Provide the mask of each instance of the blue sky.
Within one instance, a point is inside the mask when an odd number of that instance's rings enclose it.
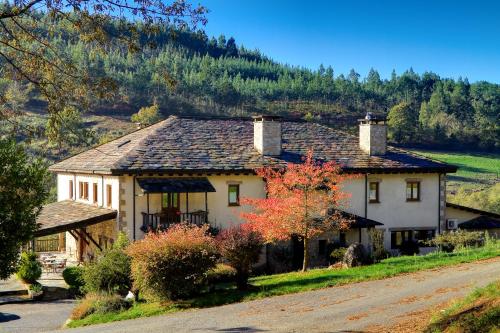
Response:
[[[447,1],[443,0],[397,1],[376,0],[370,1],[346,1],[218,0],[198,0],[211,10],[208,16],[209,21],[205,29],[209,36],[223,34],[235,37],[237,43],[249,48],[257,48],[270,57],[280,62],[317,69],[320,64],[331,65],[336,74],[347,73],[352,67],[364,77],[371,67],[377,69],[383,78],[388,77],[393,69],[400,73],[411,67],[417,72],[432,71],[444,77],[466,77],[472,82],[482,80],[500,83],[500,1]]]

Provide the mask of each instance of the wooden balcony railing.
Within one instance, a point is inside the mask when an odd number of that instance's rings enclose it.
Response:
[[[141,229],[145,232],[152,230],[165,230],[170,226],[177,223],[186,222],[192,224],[198,225],[202,225],[208,223],[208,213],[205,211],[194,211],[196,212],[185,213],[169,214],[159,213],[149,214],[142,211],[143,223]]]

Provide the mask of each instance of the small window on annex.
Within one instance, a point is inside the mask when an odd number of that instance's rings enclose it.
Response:
[[[228,205],[231,206],[239,206],[239,184],[229,184],[228,187]]]

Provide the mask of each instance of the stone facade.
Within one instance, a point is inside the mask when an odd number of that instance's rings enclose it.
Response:
[[[361,123],[359,127],[359,142],[361,150],[367,153],[371,156],[383,155],[386,153],[387,145],[387,128],[385,124],[380,124],[374,123],[368,122],[370,123]]]
[[[266,119],[265,117],[261,117],[254,120],[254,145],[255,149],[263,155],[272,156],[278,156],[281,154],[282,132],[281,127],[281,122],[276,119]]]

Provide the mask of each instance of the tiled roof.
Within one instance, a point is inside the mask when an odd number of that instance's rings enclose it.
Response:
[[[318,123],[286,121],[282,121],[282,154],[278,157],[263,156],[253,148],[253,124],[251,119],[211,119],[187,118],[172,116],[167,119],[154,125],[92,149],[53,165],[50,169],[54,171],[109,173],[113,174],[143,172],[173,172],[180,171],[189,172],[212,171],[249,171],[267,165],[285,166],[290,162],[299,163],[307,151],[312,148],[316,159],[333,160],[342,165],[345,170],[379,172],[423,171],[442,172],[453,172],[457,169],[450,165],[438,162],[394,148],[389,147],[385,156],[370,156],[359,149],[358,136],[353,136]]]
[[[85,227],[94,224],[113,219],[117,216],[117,212],[113,210],[90,205],[73,201],[67,200],[44,205],[36,221],[39,227],[35,234],[37,237]]]

